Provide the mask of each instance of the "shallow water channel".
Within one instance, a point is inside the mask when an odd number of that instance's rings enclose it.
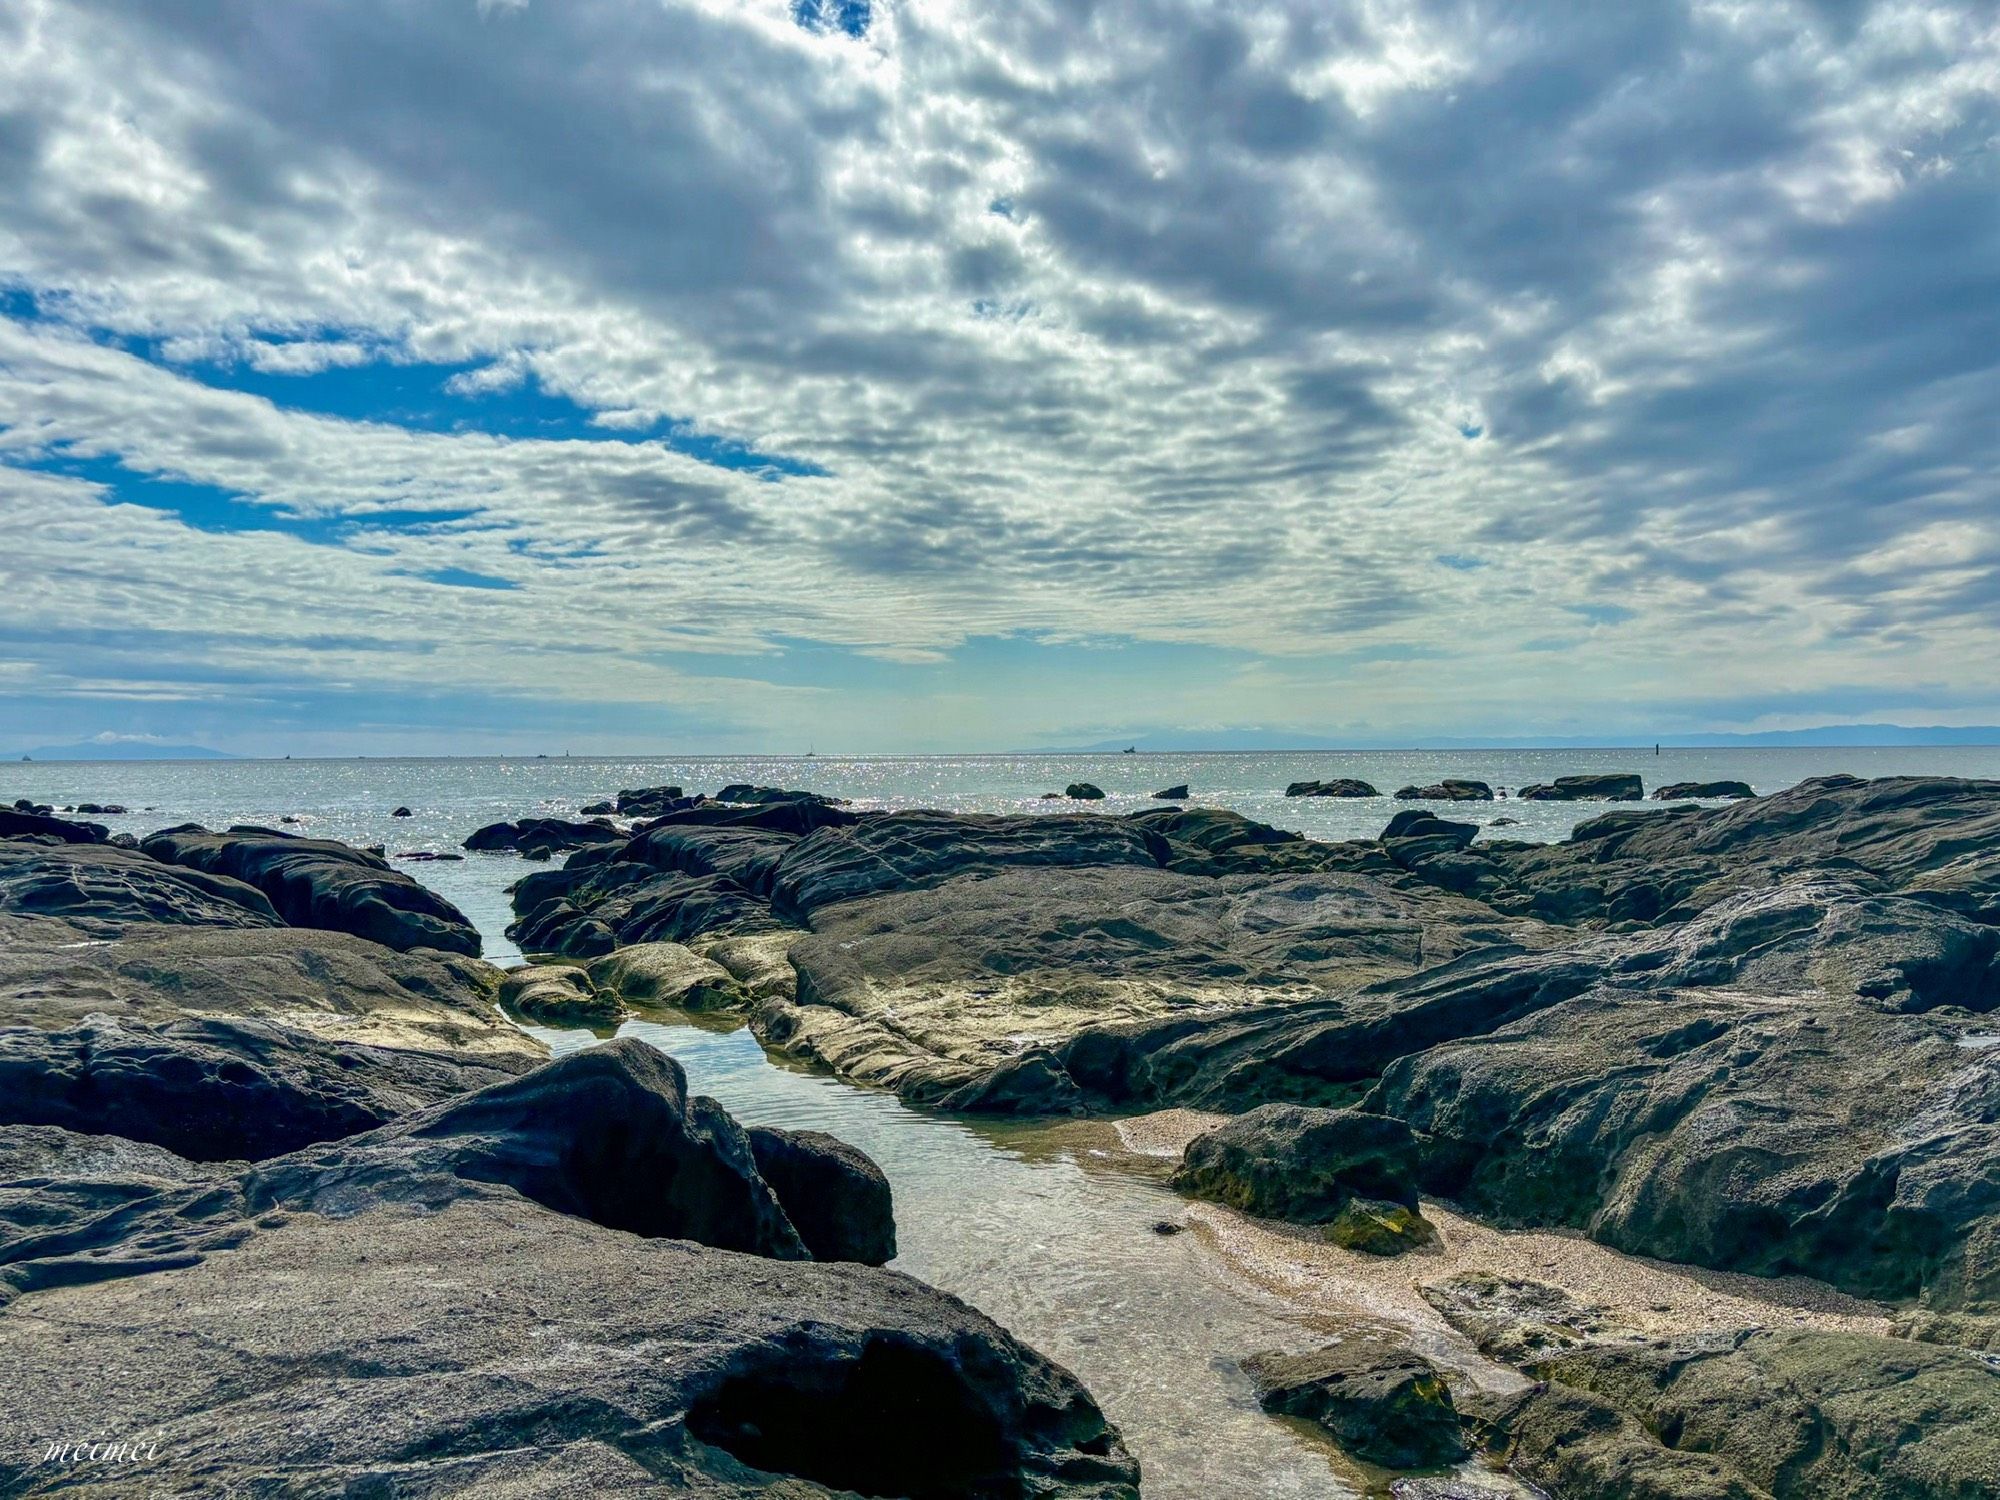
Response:
[[[893,1187],[900,1254],[893,1266],[963,1298],[1078,1375],[1121,1430],[1143,1466],[1143,1492],[1151,1500],[1349,1496],[1383,1492],[1387,1476],[1355,1466],[1304,1427],[1262,1414],[1235,1360],[1262,1347],[1311,1348],[1325,1337],[1274,1299],[1231,1281],[1194,1233],[1161,1234],[1154,1225],[1179,1221],[1182,1201],[1164,1185],[1168,1161],[1132,1154],[1106,1122],[970,1123],[913,1110],[888,1093],[856,1087],[768,1056],[746,1027],[720,1017],[671,1014],[626,1022],[618,1034],[642,1037],[680,1061],[695,1091],[714,1096],[743,1123],[823,1130],[866,1150],[885,1169]],[[528,1027],[559,1053],[597,1041],[590,1031]]]

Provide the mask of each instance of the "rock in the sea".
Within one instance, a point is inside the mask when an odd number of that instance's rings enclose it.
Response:
[[[1618,773],[1594,773],[1559,777],[1551,783],[1523,786],[1516,795],[1523,801],[1565,801],[1586,800],[1637,801],[1644,797],[1643,781],[1639,775]]]
[[[817,1131],[751,1127],[747,1133],[758,1172],[772,1189],[800,1237],[815,1259],[882,1265],[896,1257],[896,1241],[891,1186],[879,1166],[863,1152],[833,1136]]]
[[[1102,789],[1091,783],[1085,782],[1074,782],[1065,787],[1064,796],[1072,800],[1103,800],[1106,795]]]
[[[699,799],[689,798],[680,786],[662,786],[651,788],[626,789],[619,792],[613,806],[600,810],[634,818],[654,817],[686,806]],[[595,807],[584,809],[586,816],[601,809]]]
[[[498,998],[503,1007],[527,1019],[557,1026],[615,1027],[624,1009],[616,992],[598,989],[586,969],[571,965],[531,965],[508,970],[502,978]]]
[[[1422,809],[1405,809],[1395,815],[1379,837],[1386,853],[1398,865],[1405,868],[1415,867],[1428,857],[1454,854],[1470,846],[1478,834],[1478,825],[1443,819]]]
[[[843,800],[804,790],[759,786],[747,783],[738,783],[725,786],[717,792],[715,800],[722,803],[756,804],[805,803],[831,807],[844,806]]]
[[[1415,1208],[1420,1147],[1409,1127],[1397,1119],[1350,1110],[1273,1104],[1254,1109],[1196,1137],[1187,1147],[1172,1181],[1177,1189],[1261,1217],[1305,1224],[1333,1222],[1356,1197]]]
[[[1756,793],[1748,783],[1738,780],[1718,780],[1705,782],[1679,782],[1657,787],[1651,796],[1656,800],[1721,799],[1740,799],[1753,797]]]
[[[348,932],[398,950],[426,948],[476,956],[481,949],[477,931],[452,904],[375,856],[336,842],[297,837],[246,827],[218,834],[191,823],[156,833],[142,841],[144,853],[158,860],[242,881],[261,890],[281,917],[293,926]]]
[[[1421,1355],[1357,1333],[1306,1355],[1265,1351],[1243,1362],[1265,1411],[1312,1421],[1327,1431],[1345,1451],[1364,1462],[1392,1469],[1436,1468],[1464,1457],[1466,1447],[1452,1394],[1440,1371]]]
[[[1373,798],[1381,794],[1370,782],[1352,778],[1339,778],[1327,781],[1311,780],[1291,783],[1286,787],[1285,796],[1292,797]]]
[[[406,806],[399,806],[389,815],[393,818],[410,818],[414,815],[411,809]]]
[[[261,891],[236,879],[164,864],[136,851],[107,845],[0,841],[0,912],[57,918],[96,937],[114,936],[132,927],[156,924],[250,928],[282,926],[281,918]]]
[[[1400,788],[1393,795],[1400,800],[1443,800],[1447,801],[1494,800],[1491,785],[1479,780],[1448,778],[1427,786],[1410,785]]]
[[[476,852],[521,851],[536,849],[555,851],[624,843],[629,836],[606,822],[577,822],[553,818],[533,818],[512,822],[501,822],[478,828],[463,841],[463,848]]]
[[[1152,796],[1155,800],[1168,800],[1173,801],[1188,800],[1191,794],[1189,784],[1183,783],[1156,791]]]
[[[1167,839],[1165,867],[1181,873],[1217,875],[1251,872],[1273,874],[1318,867],[1318,853],[1326,846],[1310,844],[1301,834],[1264,824],[1227,809],[1208,807],[1150,809],[1130,815],[1128,820]]]

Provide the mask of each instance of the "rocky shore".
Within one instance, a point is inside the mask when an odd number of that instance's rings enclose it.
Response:
[[[372,854],[263,829],[175,829],[115,848],[100,827],[19,811],[0,836],[0,1334],[32,1379],[176,1443],[191,1482],[246,1477],[290,1422],[302,1493],[391,1472],[401,1493],[561,1493],[586,1485],[942,1496],[1132,1494],[1137,1471],[1075,1380],[963,1306],[877,1266],[895,1247],[888,1185],[866,1157],[832,1138],[743,1130],[646,1047],[622,1041],[553,1063],[505,1017],[599,1028],[662,1007],[739,1013],[768,1047],[932,1109],[974,1115],[1156,1114],[1194,1225],[1293,1298],[1339,1283],[1395,1312],[1316,1350],[1238,1350],[1263,1401],[1374,1465],[1445,1465],[1463,1448],[1564,1500],[1613,1496],[1989,1496],[2000,1454],[2000,782],[1824,777],[1760,798],[1721,782],[1663,789],[1676,802],[1603,811],[1558,844],[1514,843],[1442,809],[1406,808],[1373,839],[1327,844],[1181,800],[1128,816],[1070,810],[1015,816],[873,811],[772,787],[626,789],[578,822],[538,817],[470,833],[482,857],[568,858],[514,882],[512,935],[535,962],[501,975],[459,913]],[[1563,1236],[1611,1262],[1818,1291],[1840,1315],[1788,1323],[1751,1297],[1605,1300],[1500,1255],[1501,1236]],[[1558,778],[1522,798],[1637,802],[1645,788],[1628,777]],[[60,1397],[0,1395],[10,1429],[55,1425]],[[0,1493],[72,1483],[13,1454]],[[546,1326],[565,1328],[574,1366],[529,1357]],[[1398,797],[1483,802],[1492,788],[1453,781]],[[858,1445],[861,1412],[918,1437]],[[1336,782],[1295,784],[1291,796],[1361,795]],[[276,1285],[303,1287],[287,1317],[269,1312]],[[206,1309],[196,1349],[175,1306]]]

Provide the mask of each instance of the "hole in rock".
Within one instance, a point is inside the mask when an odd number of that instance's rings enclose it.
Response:
[[[874,1339],[854,1359],[823,1351],[799,1351],[783,1362],[733,1375],[689,1410],[688,1427],[697,1437],[755,1469],[799,1477],[836,1489],[898,1500],[1011,1500],[1021,1492],[999,1424],[952,1362],[932,1351],[885,1339]]]

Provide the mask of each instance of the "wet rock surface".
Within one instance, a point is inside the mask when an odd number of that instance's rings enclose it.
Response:
[[[48,844],[0,839],[0,913],[59,918],[95,937],[114,936],[131,927],[150,924],[252,928],[282,926],[282,919],[259,889],[231,878],[163,864],[137,851],[97,844]]]

